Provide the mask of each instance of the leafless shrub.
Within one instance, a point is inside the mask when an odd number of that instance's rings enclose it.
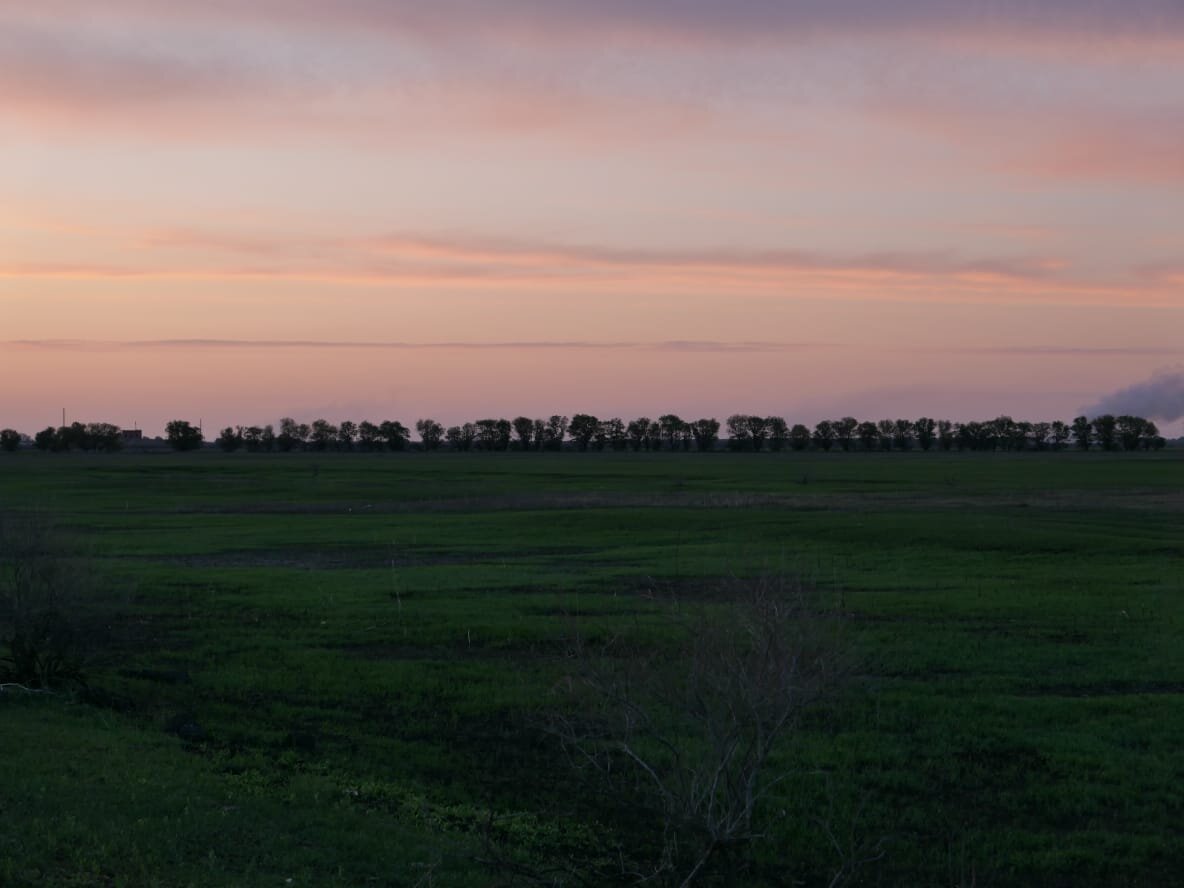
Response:
[[[625,650],[620,638],[598,648],[579,643],[573,652],[576,668],[561,685],[568,697],[563,715],[554,718],[550,727],[579,766],[594,770],[608,791],[639,797],[657,816],[656,858],[643,865],[621,861],[621,876],[687,886],[704,875],[720,858],[737,857],[746,845],[762,835],[758,804],[789,772],[769,768],[771,758],[787,744],[805,709],[831,692],[844,668],[839,618],[833,608],[821,606],[817,592],[782,576],[725,582],[716,600],[689,608],[671,605],[669,633],[679,641]]]

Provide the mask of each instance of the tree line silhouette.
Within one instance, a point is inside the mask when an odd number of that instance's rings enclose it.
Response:
[[[553,415],[547,418],[483,419],[447,427],[431,418],[418,419],[414,431],[419,440],[412,442],[412,430],[398,421],[332,423],[322,418],[305,424],[286,417],[275,425],[226,427],[213,442],[226,452],[361,451],[366,452],[418,450],[487,451],[713,451],[723,449],[742,452],[779,451],[1039,451],[1098,448],[1106,451],[1159,450],[1167,443],[1152,420],[1130,415],[1079,416],[1070,423],[1017,421],[1008,416],[961,423],[931,418],[860,421],[851,416],[817,422],[812,428],[800,423],[791,426],[781,417],[737,413],[727,417],[722,438],[720,421],[710,417],[687,422],[674,414],[625,420],[580,413],[570,416]],[[112,423],[78,423],[45,429],[31,438],[32,446],[45,451],[115,451],[125,446],[125,433]],[[166,425],[166,441],[175,451],[194,450],[205,445],[203,430],[182,419]],[[11,429],[0,430],[0,450],[15,451],[30,439]]]

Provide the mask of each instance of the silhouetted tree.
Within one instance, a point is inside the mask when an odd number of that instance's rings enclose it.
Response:
[[[714,450],[719,433],[720,425],[719,421],[713,418],[702,418],[692,423],[692,432],[697,449],[701,452],[709,452]]]
[[[243,444],[243,435],[241,427],[237,428],[231,427],[225,427],[221,432],[215,442],[224,452],[233,452],[241,448]]]
[[[85,426],[79,422],[75,422],[67,426],[60,427],[58,431],[58,448],[62,450],[71,450],[78,449],[89,450],[88,441]]]
[[[892,446],[893,437],[895,430],[895,422],[886,418],[877,422],[877,427],[879,432],[880,444],[880,448],[885,451],[891,450]]]
[[[751,437],[748,425],[749,417],[745,414],[731,414],[726,421],[726,427],[728,435],[728,444],[730,450],[746,450],[751,449]]]
[[[789,436],[789,428],[787,423],[783,418],[775,416],[766,417],[766,426],[770,447],[773,451],[780,452],[788,442]]]
[[[1051,423],[1049,436],[1054,450],[1060,450],[1071,435],[1071,430],[1069,426],[1062,421],[1058,420]]]
[[[666,442],[669,450],[675,450],[679,448],[684,424],[683,420],[676,414],[667,414],[659,417],[658,421],[659,431],[658,445],[654,449],[660,449],[662,440]]]
[[[282,417],[279,422],[279,430],[276,441],[277,448],[282,452],[287,452],[295,448],[295,435],[294,433],[296,424],[295,420],[289,417]]]
[[[793,425],[789,433],[790,444],[793,450],[798,452],[803,451],[809,448],[812,436],[808,427],[803,424],[799,423]]]
[[[337,426],[323,418],[315,420],[311,425],[311,432],[309,438],[309,442],[313,450],[320,451],[328,450],[336,441],[338,432]]]
[[[337,430],[337,447],[342,450],[347,451],[352,451],[358,435],[358,428],[357,424],[349,420],[344,420],[340,424]]]
[[[295,449],[296,443],[296,438],[295,434],[296,426],[296,420],[289,417],[282,417],[279,420],[279,432],[276,436],[276,449],[282,453],[286,453],[290,450]]]
[[[563,442],[568,430],[568,418],[560,415],[553,415],[548,418],[543,435],[543,449],[557,451],[562,449]]]
[[[635,453],[648,444],[649,429],[652,421],[647,417],[641,417],[630,422],[627,427],[627,433],[630,447]]]
[[[938,442],[940,449],[947,452],[951,450],[956,436],[956,429],[954,423],[945,419],[937,421],[938,438]]]
[[[479,420],[475,423],[476,431],[474,443],[477,450],[493,451],[497,449],[498,437],[497,420],[488,418]]]
[[[957,431],[957,445],[959,450],[977,450],[983,448],[986,436],[984,429],[984,424],[976,421],[970,421],[959,425]]]
[[[280,431],[275,441],[280,451],[285,452],[303,449],[309,437],[311,431],[306,424],[298,424],[293,418],[285,417],[280,419]]]
[[[432,451],[438,449],[444,436],[444,428],[440,423],[432,419],[417,419],[416,429],[421,438],[422,447],[426,451]]]
[[[858,421],[853,417],[847,416],[833,422],[834,427],[838,442],[843,452],[850,451],[858,428]]]
[[[264,429],[258,426],[249,426],[241,430],[242,440],[246,450],[252,453],[259,452],[263,447],[263,443]]]
[[[753,415],[749,415],[746,420],[750,440],[754,451],[760,452],[763,448],[769,432],[769,418]]]
[[[51,434],[43,437],[41,446],[45,449],[60,451],[75,450],[112,452],[122,448],[123,441],[120,427],[107,423],[87,423],[74,422],[67,426],[45,430]]]
[[[913,442],[913,423],[906,419],[896,419],[893,424],[893,443],[896,448],[903,451],[910,449]]]
[[[932,447],[936,437],[935,433],[937,422],[931,418],[927,417],[921,417],[913,423],[913,426],[918,444],[923,451],[929,451]]]
[[[990,450],[999,450],[1008,439],[1008,434],[1012,419],[1006,416],[1002,416],[981,423],[981,432],[979,449]]]
[[[480,430],[478,424],[471,422],[461,424],[461,439],[465,444],[464,450],[470,450],[475,448]]]
[[[379,426],[367,420],[363,420],[357,426],[357,439],[360,449],[367,452],[371,452],[384,449],[385,445]]]
[[[56,449],[56,430],[52,427],[48,427],[34,435],[34,445],[38,450],[49,451]]]
[[[858,424],[857,431],[858,437],[861,445],[865,451],[870,451],[876,448],[879,442],[879,430],[877,424],[871,421],[864,421]]]
[[[609,428],[606,421],[598,420],[596,426],[593,436],[592,445],[593,449],[599,452],[604,451],[608,445],[609,441]]]
[[[1095,438],[1104,451],[1115,451],[1118,445],[1117,430],[1117,419],[1112,415],[1107,414],[1094,418],[1092,424]]]
[[[19,448],[21,441],[21,437],[20,433],[12,429],[7,428],[0,431],[0,449],[6,452],[14,452]]]
[[[459,451],[470,451],[477,436],[477,426],[472,423],[465,423],[462,425],[449,427],[445,433],[445,437],[452,449]]]
[[[72,423],[71,425],[59,427],[56,431],[54,441],[54,451],[64,451],[71,450],[80,445],[84,431],[81,423]]]
[[[1004,415],[984,424],[989,431],[991,449],[1000,449],[1008,451],[1017,449],[1017,441],[1021,437],[1017,422],[1009,416]]]
[[[1035,447],[1034,430],[1034,424],[1029,421],[1016,421],[1013,427],[1012,434],[1013,449],[1020,451],[1025,451]]]
[[[816,447],[824,451],[830,451],[835,441],[837,434],[834,428],[833,423],[828,420],[820,420],[816,425],[811,437]]]
[[[385,420],[378,427],[379,433],[387,449],[394,451],[404,451],[407,447],[410,437],[410,430],[399,421]]]
[[[598,418],[589,414],[578,413],[573,415],[568,426],[568,431],[579,451],[587,451],[589,445],[599,429],[600,424]]]
[[[1030,429],[1029,436],[1036,450],[1042,451],[1048,449],[1051,430],[1051,423],[1045,422],[1030,423]]]
[[[86,424],[76,422],[57,428],[50,427],[37,434],[34,439],[35,446],[40,449],[58,452],[78,449],[85,451],[97,450],[110,452],[121,449],[123,442],[120,427],[107,423],[94,423]]]
[[[1075,446],[1079,449],[1087,452],[1093,442],[1093,433],[1092,426],[1089,419],[1084,416],[1077,416],[1072,422],[1072,432]]]
[[[1158,450],[1163,449],[1166,445],[1166,439],[1161,435],[1157,426],[1153,421],[1146,421],[1143,430],[1142,445],[1144,450]]]
[[[601,422],[602,433],[606,436],[610,448],[615,451],[623,451],[627,447],[628,437],[625,423],[619,418],[615,417]]]
[[[647,432],[645,446],[647,450],[654,451],[660,450],[662,437],[660,424],[656,420],[651,422]]]
[[[534,420],[524,416],[519,416],[512,420],[512,425],[514,433],[517,437],[518,449],[525,451],[530,450],[533,437],[534,425]]]
[[[1128,451],[1138,449],[1144,434],[1144,429],[1148,421],[1140,417],[1128,415],[1121,415],[1116,418],[1117,434],[1123,449]]]
[[[166,426],[166,438],[170,446],[175,450],[186,451],[200,448],[204,439],[202,431],[185,420],[172,420]]]

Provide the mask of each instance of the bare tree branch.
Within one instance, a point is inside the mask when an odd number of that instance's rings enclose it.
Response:
[[[571,698],[566,714],[553,720],[548,728],[578,760],[593,764],[598,772],[617,780],[631,772],[642,779],[631,788],[641,792],[660,819],[660,844],[655,862],[645,867],[622,865],[620,874],[640,882],[655,880],[686,887],[704,876],[723,848],[739,849],[763,835],[754,824],[760,800],[788,775],[768,772],[769,757],[788,740],[803,710],[828,693],[841,669],[837,613],[817,605],[816,596],[796,582],[767,578],[726,581],[720,601],[711,606],[687,607],[675,601],[664,630],[683,639],[675,654],[655,645],[627,652],[619,638],[608,642],[615,656],[600,656],[581,640],[575,650],[579,680],[567,683]]]

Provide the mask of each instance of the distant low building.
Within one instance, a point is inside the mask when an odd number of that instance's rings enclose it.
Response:
[[[121,429],[121,436],[123,443],[137,443],[143,441],[143,434],[142,430],[136,429]]]

